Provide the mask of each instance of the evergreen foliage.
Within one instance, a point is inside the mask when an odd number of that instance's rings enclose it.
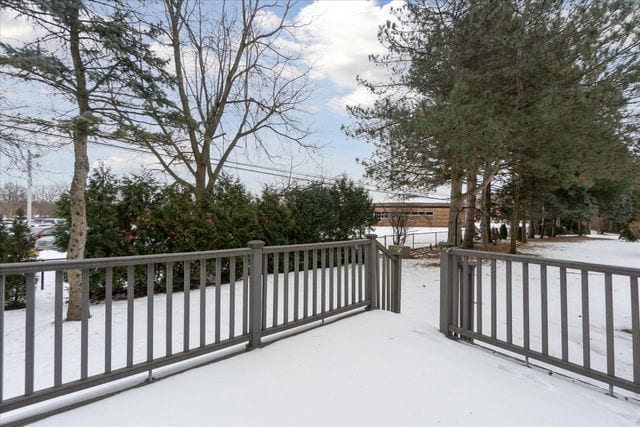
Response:
[[[172,103],[165,98],[164,87],[172,83],[172,79],[164,70],[166,62],[159,59],[145,41],[155,32],[143,29],[135,5],[124,0],[59,0],[51,1],[29,0],[0,0],[0,8],[9,11],[24,22],[35,35],[34,40],[0,40],[0,74],[17,82],[31,85],[44,92],[56,97],[57,108],[45,109],[41,108],[17,109],[18,113],[4,116],[5,121],[35,136],[44,128],[49,135],[72,142],[74,154],[74,171],[69,193],[70,226],[67,253],[68,259],[80,259],[84,257],[87,232],[87,219],[85,189],[89,168],[87,147],[90,136],[112,139],[120,138],[119,130],[121,122],[133,120],[138,123],[150,104],[156,107],[156,116],[162,116],[161,110]],[[69,275],[69,302],[67,306],[67,320],[81,320],[81,272],[73,269]]]
[[[515,230],[522,219],[563,219],[580,223],[589,219],[599,196],[601,206],[606,202],[601,191],[593,188],[605,182],[621,197],[633,187],[628,177],[637,173],[637,113],[634,109],[640,94],[640,11],[635,0],[593,2],[518,0],[495,2],[456,0],[437,2],[414,0],[395,10],[395,20],[380,28],[379,38],[389,53],[371,57],[374,63],[389,70],[389,82],[361,82],[378,98],[373,107],[352,106],[348,109],[355,122],[346,131],[375,145],[374,157],[364,161],[368,174],[392,190],[427,191],[443,184],[451,184],[451,209],[458,211],[463,195],[471,206],[474,193],[493,184],[499,190],[495,201],[499,211]],[[462,179],[467,181],[467,195],[462,194]],[[484,181],[478,186],[472,185],[480,175]],[[515,232],[510,243],[515,252]]]
[[[508,230],[506,225],[502,223],[499,229],[499,238],[503,240],[507,239],[508,235]]]
[[[87,191],[88,232],[86,254],[88,258],[203,251],[243,247],[252,239],[263,239],[269,245],[295,244],[339,240],[362,237],[367,228],[375,223],[372,204],[365,190],[345,178],[329,185],[318,184],[281,190],[267,187],[259,198],[252,197],[239,181],[226,178],[218,182],[210,193],[196,200],[187,189],[177,185],[163,186],[147,175],[118,178],[102,166],[90,175]],[[100,269],[90,272],[90,294],[92,299],[101,299],[104,295],[104,271]],[[125,292],[127,284],[127,269],[115,269],[113,273],[113,290],[115,297]],[[135,295],[144,295],[146,291],[146,269],[137,267],[134,272]],[[166,265],[157,265],[155,272],[155,287],[157,292],[165,291]],[[57,203],[57,216],[69,219],[69,196],[66,192]],[[174,272],[174,290],[181,290],[183,286],[182,264],[176,264]],[[69,238],[68,226],[59,228],[56,244],[64,248]],[[191,263],[191,278],[198,278],[200,267],[198,263]],[[228,279],[229,268],[226,260],[222,272],[223,281]],[[213,266],[207,266],[208,273]]]
[[[20,208],[9,232],[1,223],[0,226],[0,263],[9,263],[29,261],[35,259],[35,242],[30,229],[26,222],[24,211]],[[5,286],[5,309],[11,309],[24,308],[26,301],[26,277],[23,275],[10,275],[6,277]]]

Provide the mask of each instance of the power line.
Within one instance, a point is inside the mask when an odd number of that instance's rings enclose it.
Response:
[[[227,164],[235,165],[234,169],[261,174],[291,179],[301,180],[309,182],[336,182],[338,178],[300,172],[296,172],[270,167],[248,163],[226,160],[224,167],[229,167]],[[149,154],[149,152],[143,148],[122,146],[120,145],[98,141],[90,141],[90,143],[103,146],[119,149],[138,152],[145,154]],[[398,195],[392,192],[381,190],[372,185],[362,181],[355,181],[355,183],[364,187],[369,191],[394,196]],[[420,197],[445,200],[449,200],[449,196],[438,195],[418,194],[414,194],[413,197]],[[219,159],[214,158],[213,161],[219,161]]]
[[[298,180],[310,182],[336,182],[339,178],[293,171],[249,163],[239,162],[231,160],[226,160],[224,167],[228,168],[232,165],[234,169],[253,173]],[[96,145],[144,154],[150,154],[148,150],[133,146],[126,146],[100,141],[87,141],[91,144]],[[369,191],[392,196],[397,196],[397,194],[389,191],[381,190],[370,184],[359,180],[354,182]],[[434,199],[449,200],[448,196],[439,195],[417,194],[411,195],[416,198],[422,197]],[[39,134],[54,137],[60,137],[60,135],[45,131],[38,131]],[[33,132],[33,130],[19,126],[11,126],[13,129]],[[212,161],[219,161],[220,159],[213,158]]]

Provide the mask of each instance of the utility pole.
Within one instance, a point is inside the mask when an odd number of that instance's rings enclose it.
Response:
[[[32,154],[30,150],[28,151],[27,166],[28,181],[27,192],[27,224],[31,226],[32,216]]]

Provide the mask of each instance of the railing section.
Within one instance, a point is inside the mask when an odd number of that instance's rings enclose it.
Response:
[[[262,241],[250,241],[247,248],[178,254],[10,264],[0,264],[0,303],[3,308],[0,317],[0,409],[4,412],[132,375],[147,372],[150,380],[154,369],[243,343],[249,349],[260,346],[263,338],[325,318],[360,309],[375,308],[400,312],[400,259],[378,244],[374,234],[365,239],[317,244],[266,247]],[[64,321],[67,276],[79,271],[82,297],[82,316],[79,322]],[[4,288],[21,280],[26,287],[26,309],[5,313]],[[36,276],[45,279],[44,289],[36,296]],[[97,293],[104,298],[100,304],[90,304],[91,297]]]
[[[427,232],[407,233],[405,241],[405,245],[411,247],[412,249],[430,247],[437,247],[445,243],[447,239],[447,231],[431,231]],[[383,235],[377,237],[378,241],[385,247],[393,244],[393,235]]]
[[[640,323],[638,287],[639,269],[458,249],[452,249],[441,254],[440,331],[449,337],[481,342],[531,358],[608,384],[612,395],[614,386],[640,394]]]

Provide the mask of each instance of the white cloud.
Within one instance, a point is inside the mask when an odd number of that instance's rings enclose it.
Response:
[[[23,17],[14,11],[9,9],[0,9],[0,39],[6,42],[29,42],[35,40],[40,35],[34,26]]]
[[[388,20],[393,20],[390,10],[401,6],[405,2],[395,1],[382,6],[372,1],[315,1],[301,10],[297,17],[298,22],[312,22],[301,29],[298,35],[305,54],[314,64],[312,78],[331,80],[342,94],[331,100],[331,106],[343,112],[345,104],[353,104],[353,101],[371,103],[373,96],[365,96],[365,91],[356,83],[356,75],[371,81],[386,81],[385,70],[375,66],[368,60],[370,54],[385,54],[385,49],[377,39],[378,28]]]
[[[157,161],[154,156],[145,154],[133,155],[133,156],[129,154],[124,156],[118,155],[113,155],[109,157],[92,162],[91,166],[91,170],[98,168],[100,166],[108,167],[114,175],[120,176],[134,174],[138,174],[155,168],[158,169]]]
[[[355,105],[372,106],[376,99],[375,95],[365,88],[360,86],[350,91],[345,95],[334,97],[330,103],[332,109],[337,112],[344,113],[347,105]]]

